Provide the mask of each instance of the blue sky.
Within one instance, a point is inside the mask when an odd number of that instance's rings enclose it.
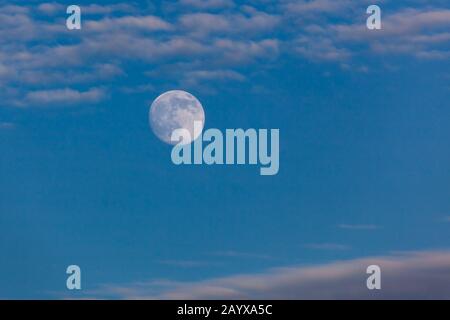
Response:
[[[449,105],[450,97],[450,9],[445,1],[380,1],[383,30],[370,31],[365,28],[367,1],[278,1],[184,0],[176,1],[104,2],[95,5],[81,0],[82,29],[69,31],[65,25],[67,2],[0,1],[0,298],[159,297],[313,297],[327,292],[331,298],[340,298],[342,281],[332,270],[345,269],[346,284],[357,287],[357,297],[372,297],[358,286],[365,285],[363,265],[370,261],[384,265],[390,282],[382,293],[387,297],[450,297],[450,197]],[[280,128],[280,172],[275,176],[260,176],[256,166],[174,166],[170,159],[170,147],[157,139],[148,126],[148,108],[157,96],[170,89],[188,90],[202,102],[206,116],[206,128]],[[83,291],[67,292],[65,268],[72,263],[81,266]],[[305,294],[304,273],[323,270],[306,278],[311,281]],[[420,283],[415,287],[402,286],[413,278]],[[428,278],[419,271],[424,268],[437,277]],[[283,279],[291,277],[291,287],[285,289]],[[321,276],[330,279],[329,287],[323,285]]]

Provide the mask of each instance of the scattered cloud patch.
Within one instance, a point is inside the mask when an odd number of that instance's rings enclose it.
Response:
[[[275,65],[282,56],[288,55],[317,63],[332,63],[367,70],[367,59],[378,56],[405,56],[423,60],[447,60],[450,56],[450,11],[441,0],[433,6],[410,1],[389,10],[382,10],[382,30],[367,30],[365,25],[367,1],[289,0],[263,4],[239,5],[230,0],[180,0],[167,11],[159,16],[147,6],[136,3],[94,4],[81,6],[84,17],[82,32],[69,32],[64,25],[65,8],[56,1],[30,5],[0,4],[0,83],[3,89],[0,93],[1,106],[26,104],[26,99],[50,103],[54,100],[32,92],[54,90],[57,95],[66,90],[81,92],[80,84],[106,88],[119,77],[129,72],[125,66],[141,63],[148,70],[174,70],[182,64],[182,70],[156,74],[157,79],[195,86],[207,86],[210,81],[244,81],[244,70],[253,66],[259,70]],[[17,89],[21,91],[13,97],[7,93]]]
[[[228,35],[241,34],[252,34],[254,35],[260,33],[269,32],[275,29],[281,21],[280,16],[257,11],[247,15],[241,13],[227,14],[196,13],[183,15],[179,20],[180,26],[192,34],[203,37],[212,34],[224,34]]]
[[[106,33],[105,32],[123,31],[129,30],[132,32],[151,32],[165,30],[163,31],[168,31],[172,29],[172,25],[160,18],[155,16],[122,16],[124,17],[110,18],[104,18],[100,20],[85,21],[84,26],[86,32]]]
[[[227,9],[232,8],[236,5],[235,4],[232,0],[180,0],[179,3],[180,4],[184,6],[189,8],[193,8],[202,10],[215,9]]]
[[[110,4],[104,5],[96,4],[92,4],[85,6],[81,7],[83,8],[83,14],[94,15],[107,15],[115,13],[128,14],[136,13],[140,11],[134,5],[126,3],[117,3],[115,4]]]
[[[44,14],[47,15],[56,15],[56,14],[65,12],[65,8],[66,9],[62,4],[54,2],[46,2],[48,3],[43,3],[38,5],[37,8],[39,12]]]
[[[150,92],[154,92],[156,91],[154,86],[150,84],[145,84],[147,85],[140,85],[123,87],[120,89],[123,93],[128,94],[137,94]]]

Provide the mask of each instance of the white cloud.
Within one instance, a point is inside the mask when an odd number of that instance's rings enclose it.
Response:
[[[62,69],[55,70],[51,72],[45,72],[45,70],[36,69],[22,70],[20,76],[20,81],[27,84],[35,86],[40,86],[46,83],[71,84],[87,84],[98,81],[109,81],[126,73],[117,65],[106,63],[108,64],[98,64],[84,70],[78,70],[74,71],[70,68],[66,70]],[[1,67],[0,69],[0,79],[1,77]]]
[[[14,5],[10,4],[8,5],[4,5],[0,8],[2,8],[2,11],[0,12],[7,14],[25,14],[29,13],[30,9],[29,7],[18,5]]]
[[[125,93],[128,94],[136,94],[141,93],[152,92],[156,91],[154,86],[150,84],[146,84],[142,85],[132,86],[122,87],[120,90]]]
[[[229,80],[240,81],[245,81],[245,76],[235,71],[231,70],[197,70],[195,71],[191,71],[186,73],[185,78],[190,81],[195,82],[206,80],[210,80],[225,81]]]
[[[80,6],[82,11],[81,11],[83,15],[105,15],[115,13],[133,13],[137,12],[137,8],[132,5],[125,3],[120,3],[116,4],[101,5],[97,4],[84,5]],[[37,8],[39,12],[49,16],[56,15],[65,15],[67,6],[64,6],[63,4],[55,2],[48,2],[37,5]]]
[[[352,56],[352,52],[343,46],[338,48],[337,45],[333,40],[326,38],[316,38],[308,36],[302,36],[294,41],[294,51],[301,55],[309,60],[316,61],[326,61],[337,62],[349,60]]]
[[[171,24],[158,17],[154,16],[122,16],[124,17],[110,18],[105,18],[98,20],[94,20],[86,21],[83,26],[86,32],[113,32],[119,30],[123,32],[128,30],[133,32],[141,31],[145,31],[150,32],[163,30],[166,31],[171,30],[172,28]]]
[[[123,3],[109,4],[105,5],[95,4],[86,5],[81,6],[83,14],[94,15],[106,15],[116,13],[128,14],[136,13],[140,10],[133,5],[125,2]]]
[[[65,13],[65,9],[66,9],[62,4],[54,2],[49,2],[45,3],[39,4],[37,8],[39,12],[40,12],[46,15],[54,15],[58,13],[62,13],[61,14]]]
[[[348,9],[350,7],[351,1],[349,0],[333,1],[335,0],[314,0],[310,1],[304,0],[299,0],[297,1],[288,1],[286,4],[286,9],[293,13],[299,14],[318,13],[334,13],[341,12],[347,8]]]
[[[42,90],[32,91],[28,92],[25,97],[24,102],[19,105],[26,108],[29,104],[32,106],[42,106],[55,104],[64,105],[71,105],[81,103],[95,103],[105,99],[106,95],[105,89],[97,88],[92,88],[86,91],[80,91],[68,88],[62,89]]]
[[[203,37],[209,34],[219,33],[228,35],[241,34],[245,34],[249,37],[249,34],[265,33],[274,31],[276,27],[280,24],[281,20],[280,16],[257,11],[255,11],[248,15],[240,13],[228,14],[195,13],[182,15],[179,20],[182,29],[197,36]]]
[[[332,61],[341,62],[370,54],[375,55],[400,55],[431,59],[446,59],[450,51],[448,47],[448,31],[450,27],[450,9],[428,7],[423,5],[419,8],[410,8],[406,2],[406,6],[393,10],[382,10],[382,30],[367,30],[365,23],[366,16],[364,4],[358,1],[348,0],[342,1],[315,0],[311,1],[288,1],[284,3],[285,14],[297,27],[299,31],[293,44],[292,49],[303,57],[315,61]],[[328,13],[338,18],[336,22],[328,17]]]

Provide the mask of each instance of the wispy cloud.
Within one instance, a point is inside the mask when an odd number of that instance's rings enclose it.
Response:
[[[86,293],[86,297],[105,297],[127,299],[301,299],[450,299],[450,253],[446,251],[425,251],[396,255],[365,258],[334,262],[320,265],[283,267],[255,274],[244,274],[193,282],[154,281],[134,283],[127,285],[107,285]],[[382,290],[368,290],[366,286],[367,275],[366,270],[368,266],[374,264],[381,267],[382,283]]]
[[[81,84],[86,85],[95,82],[105,81],[125,75],[125,74],[121,67],[113,64],[99,64],[83,69],[81,69],[74,73],[70,71],[66,71],[62,69],[47,73],[42,70],[37,69],[23,70],[20,76],[20,80],[26,84],[35,87],[41,86],[46,83],[57,83],[61,85],[76,84]]]
[[[231,70],[197,70],[195,71],[186,71],[179,81],[182,87],[191,88],[195,88],[199,91],[204,92],[215,92],[213,85],[218,83],[235,82],[242,82],[246,80],[245,76],[235,71]]]
[[[159,260],[158,263],[169,266],[171,266],[183,268],[191,268],[208,267],[220,265],[219,263],[215,262],[206,261],[186,260]]]
[[[82,12],[83,14],[92,15],[105,15],[115,13],[135,13],[138,11],[136,7],[132,5],[125,3],[118,3],[116,4],[110,4],[104,5],[94,4],[86,5],[82,6],[83,11]],[[46,2],[38,5],[37,7],[38,11],[44,14],[49,15],[54,15],[64,13],[66,8],[63,4],[55,2]]]
[[[33,106],[36,105],[59,104],[64,105],[69,105],[81,103],[94,103],[98,102],[102,100],[106,97],[106,93],[104,89],[100,88],[92,88],[86,91],[79,91],[68,88],[63,89],[47,90],[32,91],[27,94],[23,103],[21,106],[26,107],[30,104]]]
[[[353,6],[353,1],[349,0],[336,1],[330,0],[314,0],[310,1],[304,0],[299,0],[297,1],[285,1],[285,7],[288,11],[298,15],[317,14],[337,14],[342,13],[347,10]]]
[[[184,6],[188,8],[192,8],[204,10],[213,9],[226,9],[231,8],[235,6],[235,3],[231,0],[180,0],[179,3]]]
[[[127,94],[137,94],[142,93],[153,92],[155,91],[155,87],[153,85],[149,84],[144,84],[146,85],[129,86],[123,87],[119,90]]]
[[[231,250],[227,251],[220,251],[212,253],[213,256],[235,258],[256,259],[272,259],[271,255],[263,254],[244,252],[242,252]]]
[[[134,32],[141,32],[168,31],[173,28],[171,24],[158,17],[154,16],[122,16],[124,17],[110,18],[105,18],[98,20],[94,20],[85,22],[84,27],[87,32],[98,33],[111,32],[119,30],[123,32],[128,30]]]
[[[41,13],[48,15],[53,15],[58,13],[59,12],[64,12],[64,7],[62,4],[54,2],[47,2],[45,3],[40,4],[37,6],[37,10]]]
[[[338,228],[352,230],[374,230],[379,229],[379,226],[371,224],[340,224],[339,223]]]
[[[179,20],[180,25],[190,33],[203,37],[209,34],[224,34],[228,35],[245,34],[248,38],[251,34],[254,36],[259,33],[266,33],[275,29],[281,23],[281,17],[277,15],[258,11],[255,10],[246,15],[241,13],[227,14],[220,13],[215,14],[207,13],[198,13],[182,15]]]
[[[15,128],[15,124],[10,122],[0,122],[0,130],[6,130],[13,129]]]
[[[336,251],[349,250],[350,248],[349,246],[341,244],[335,243],[310,243],[312,244],[307,244],[303,245],[304,248],[316,250],[327,250]]]

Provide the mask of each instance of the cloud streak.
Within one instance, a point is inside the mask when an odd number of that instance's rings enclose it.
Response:
[[[350,248],[349,246],[341,244],[333,243],[313,243],[311,244],[306,244],[302,247],[308,248],[306,249],[321,250],[327,250],[336,251],[349,250]]]
[[[63,89],[45,90],[30,91],[25,97],[25,101],[19,106],[25,107],[29,106],[42,105],[50,105],[54,104],[63,105],[70,105],[82,103],[95,103],[104,99],[106,95],[106,93],[103,89],[99,88],[92,88],[86,91],[79,91],[68,88]]]
[[[8,130],[13,129],[15,128],[15,124],[10,122],[0,122],[0,130]]]
[[[354,230],[374,230],[379,229],[379,226],[371,224],[341,224],[337,226],[341,229]]]
[[[123,286],[115,285],[108,285],[87,293],[88,297],[132,299],[306,299],[450,299],[450,251],[422,251],[386,256],[364,258],[345,261],[338,261],[321,265],[303,266],[295,266],[273,269],[256,274],[244,274],[187,283],[168,281],[159,281],[141,282]],[[382,290],[368,290],[366,286],[367,275],[366,270],[368,266],[374,264],[380,266],[382,271]]]

